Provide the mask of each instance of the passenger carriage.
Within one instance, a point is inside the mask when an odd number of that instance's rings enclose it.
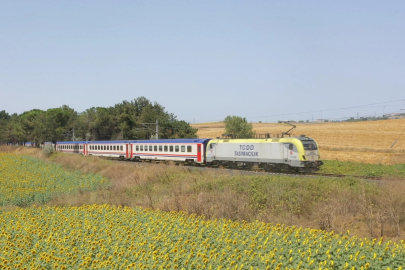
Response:
[[[209,139],[164,139],[160,140],[137,140],[131,142],[131,158],[137,161],[144,160],[151,160],[170,161],[190,163],[205,163],[205,150]]]
[[[132,141],[126,140],[116,140],[114,141],[89,141],[87,144],[87,155],[101,156],[119,158],[125,159],[129,159],[131,154],[130,147],[130,142]]]
[[[86,146],[88,142],[86,141],[64,141],[60,142],[57,142],[56,145],[56,151],[66,153],[73,153],[78,154],[87,155],[87,148]]]

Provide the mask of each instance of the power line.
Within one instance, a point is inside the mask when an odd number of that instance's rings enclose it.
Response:
[[[345,110],[349,109],[362,108],[386,107],[391,106],[404,106],[404,104],[394,105],[375,106],[373,105],[378,105],[396,102],[403,101],[405,101],[404,99],[400,99],[402,100],[397,100],[381,102],[362,105],[360,105],[345,107],[330,109],[318,110],[299,112],[287,113],[258,116],[254,116],[244,117],[248,119],[253,118],[263,118],[280,116],[295,115],[310,113],[321,113],[331,111]],[[205,121],[199,121],[196,123],[214,122],[223,121],[221,120],[209,120]]]

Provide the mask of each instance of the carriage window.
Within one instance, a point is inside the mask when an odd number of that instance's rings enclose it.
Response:
[[[151,144],[149,147],[149,151],[154,151],[152,150],[153,146]]]
[[[181,152],[185,152],[185,146],[183,146],[185,145],[181,146]]]
[[[121,144],[120,149],[122,152],[123,150],[123,146]]]
[[[159,145],[159,152],[162,152],[163,148],[162,150],[162,145]]]
[[[136,150],[138,153],[139,149],[139,146],[137,144],[136,146]]]
[[[179,146],[177,144],[175,147],[175,152],[179,152]]]
[[[106,150],[109,150],[109,146],[108,145]]]
[[[170,152],[173,152],[173,145],[171,145],[169,146]]]
[[[164,147],[164,152],[168,152],[168,146],[166,144]]]
[[[140,146],[140,151],[143,151],[143,145]]]
[[[187,146],[187,152],[192,152],[192,146]]]
[[[289,144],[289,150],[293,150],[293,144]]]
[[[157,145],[154,146],[154,151],[157,152]]]

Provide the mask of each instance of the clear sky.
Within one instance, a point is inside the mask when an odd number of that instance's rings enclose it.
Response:
[[[192,122],[219,121],[230,115],[242,116],[253,122],[292,119],[340,118],[398,112],[405,108],[405,1],[163,1],[29,1],[0,1],[0,109],[12,113],[19,113],[36,108],[45,110],[66,104],[80,112],[95,106],[108,107],[120,102],[143,96],[162,105],[181,120]],[[375,105],[351,109],[329,110],[367,104]]]

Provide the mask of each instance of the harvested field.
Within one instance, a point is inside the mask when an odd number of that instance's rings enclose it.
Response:
[[[359,162],[380,164],[398,164],[405,163],[405,133],[400,136],[405,128],[405,119],[355,122],[325,123],[296,123],[297,128],[292,132],[296,135],[304,134],[315,139],[320,146],[322,158],[328,160],[354,161]],[[225,131],[225,127],[223,123],[204,123],[202,124],[194,124],[193,127],[198,128],[198,136],[201,138],[211,138],[220,137]],[[287,131],[290,127],[289,125],[273,123],[253,123],[254,129],[258,134],[265,133],[275,134]],[[390,148],[396,139],[398,140],[392,149]]]

